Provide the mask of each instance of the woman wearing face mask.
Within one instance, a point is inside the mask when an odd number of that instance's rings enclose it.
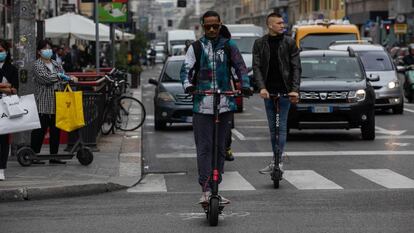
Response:
[[[47,128],[49,128],[50,138],[50,155],[58,154],[60,135],[60,130],[55,125],[55,115],[56,111],[55,100],[55,90],[61,80],[70,81],[76,81],[76,77],[65,75],[61,65],[51,58],[53,54],[51,41],[46,40],[42,40],[38,42],[37,49],[37,55],[38,59],[34,62],[33,69],[35,89],[35,97],[37,105],[41,127],[40,129],[33,130],[31,136],[31,146],[35,153],[40,153],[42,145]],[[55,164],[65,164],[66,162],[56,159],[50,159],[48,163]]]
[[[7,42],[3,40],[0,40],[0,100],[4,94],[5,95],[16,94],[19,82],[18,79],[18,71],[16,67],[11,64],[10,49]],[[7,162],[9,154],[9,150],[10,148],[8,139],[9,135],[5,134],[0,136],[0,181],[5,180],[5,175],[4,173],[7,166]]]

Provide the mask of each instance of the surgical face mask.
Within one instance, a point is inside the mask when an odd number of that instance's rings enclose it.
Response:
[[[53,54],[52,49],[45,49],[41,50],[41,56],[46,59],[50,59],[51,58]]]
[[[7,56],[7,53],[5,52],[0,52],[0,62],[4,62]]]

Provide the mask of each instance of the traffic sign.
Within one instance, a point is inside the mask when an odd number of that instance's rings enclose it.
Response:
[[[408,25],[406,24],[394,24],[394,32],[397,34],[406,34],[407,32]]]

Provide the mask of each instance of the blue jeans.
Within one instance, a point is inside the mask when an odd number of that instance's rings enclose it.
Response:
[[[287,122],[288,114],[290,106],[290,102],[288,97],[280,97],[279,102],[279,131],[278,138],[279,136],[279,142],[276,146],[276,139],[275,135],[276,127],[276,112],[275,105],[273,99],[264,99],[265,106],[268,122],[271,138],[272,150],[274,154],[277,154],[279,150],[279,161],[281,161],[281,157],[286,143],[287,133]]]

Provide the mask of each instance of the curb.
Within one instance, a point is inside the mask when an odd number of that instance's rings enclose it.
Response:
[[[88,195],[92,195],[102,193],[116,191],[124,189],[129,188],[128,186],[121,185],[113,183],[99,183],[95,184],[91,184],[77,185],[54,187],[38,188],[26,188],[28,187],[13,189],[0,190],[0,202],[20,201],[31,200],[36,200],[58,198],[71,197]]]

